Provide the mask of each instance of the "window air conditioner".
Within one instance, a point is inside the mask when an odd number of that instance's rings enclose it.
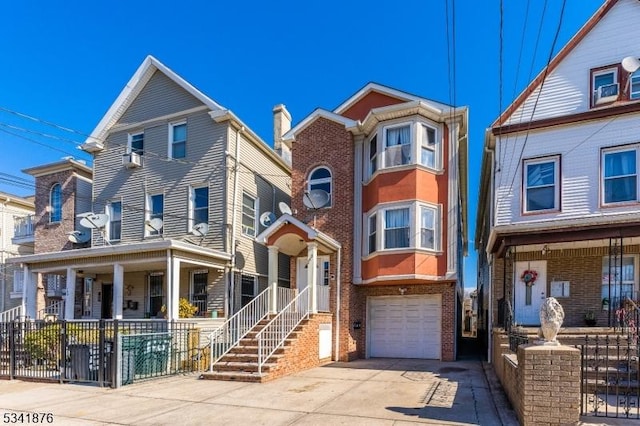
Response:
[[[138,153],[134,152],[130,152],[123,155],[123,165],[127,168],[132,168],[141,167],[142,165],[142,159],[140,155]]]
[[[594,92],[594,100],[596,105],[604,103],[613,102],[618,99],[619,89],[619,85],[617,82],[612,84],[604,85],[597,88]]]

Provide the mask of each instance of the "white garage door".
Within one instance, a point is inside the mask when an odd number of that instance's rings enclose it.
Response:
[[[369,353],[370,357],[441,359],[441,295],[429,295],[427,296],[409,296],[375,297],[369,298],[368,315],[368,333]]]

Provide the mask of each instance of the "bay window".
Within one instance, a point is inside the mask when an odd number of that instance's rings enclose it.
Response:
[[[385,167],[390,167],[409,164],[411,161],[411,125],[404,125],[402,126],[394,127],[385,129],[385,149],[384,151]]]
[[[430,207],[422,206],[420,219],[421,225],[420,232],[421,238],[420,243],[420,247],[430,249],[435,249],[436,221],[436,210]]]
[[[609,204],[633,201],[638,200],[637,189],[637,148],[626,149],[610,150],[603,150],[602,155],[602,197],[604,204]]]

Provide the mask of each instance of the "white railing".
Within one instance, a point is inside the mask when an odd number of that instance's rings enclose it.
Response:
[[[62,319],[64,315],[64,300],[60,300],[51,303],[46,307],[38,311],[36,319],[48,319],[46,318]]]
[[[14,308],[1,312],[0,313],[0,323],[9,322],[19,319],[23,317],[23,309],[22,305],[21,305]]]
[[[284,342],[294,329],[306,318],[308,318],[310,310],[309,307],[309,287],[304,289],[283,309],[255,336],[258,343],[258,373],[261,374],[263,366],[266,362]]]
[[[317,291],[317,310],[320,312],[330,312],[329,295],[329,285],[319,285],[316,287]]]
[[[30,237],[34,235],[33,220],[33,215],[19,217],[18,216],[14,217],[14,238],[19,238]]]
[[[277,298],[277,312],[279,312],[291,302],[295,297],[298,290],[284,287],[278,287],[277,290],[278,291]]]
[[[210,355],[209,370],[213,372],[213,365],[243,338],[251,329],[268,315],[269,311],[269,297],[271,289],[267,288],[257,296],[254,299],[226,321],[223,326],[213,332],[209,335]]]
[[[205,316],[207,312],[207,301],[205,300],[199,299],[195,299],[194,295],[190,295],[190,303],[198,309],[195,314],[196,316],[201,317]]]

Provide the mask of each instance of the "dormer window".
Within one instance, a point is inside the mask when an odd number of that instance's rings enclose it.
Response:
[[[613,102],[618,100],[620,90],[619,83],[618,66],[610,67],[591,70],[591,81],[592,89],[591,104],[593,107]]]

